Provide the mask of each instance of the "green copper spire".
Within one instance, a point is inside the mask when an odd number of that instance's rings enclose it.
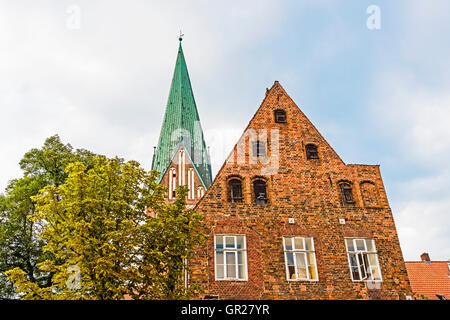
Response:
[[[153,157],[152,168],[160,173],[160,179],[161,179],[171,162],[174,155],[182,145],[187,152],[205,187],[208,188],[212,180],[211,168],[209,156],[204,139],[199,117],[184,56],[181,43],[182,37],[180,34],[178,54],[168,100],[157,149]]]

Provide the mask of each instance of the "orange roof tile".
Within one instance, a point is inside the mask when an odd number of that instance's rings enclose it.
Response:
[[[428,298],[434,300],[438,300],[437,294],[442,295],[447,299],[450,300],[450,275],[448,261],[433,261],[429,262],[415,261],[405,262],[411,287],[413,292],[423,295]]]

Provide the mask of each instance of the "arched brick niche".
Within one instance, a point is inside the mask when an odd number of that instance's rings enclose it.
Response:
[[[379,205],[379,200],[378,191],[376,186],[373,182],[369,181],[364,181],[360,183],[360,189],[363,201],[365,207],[378,207]]]

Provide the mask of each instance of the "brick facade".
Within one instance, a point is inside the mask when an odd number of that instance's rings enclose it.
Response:
[[[205,215],[205,231],[209,236],[207,242],[196,251],[191,262],[190,282],[202,285],[205,290],[203,297],[214,296],[222,299],[405,299],[411,292],[407,274],[395,226],[378,165],[361,165],[345,164],[279,84],[275,82],[240,139],[203,197],[194,209]],[[214,237],[218,234],[235,234],[246,235],[248,279],[244,281],[215,280]],[[382,278],[379,289],[368,288],[367,282],[354,282],[351,278],[345,240],[352,237],[369,238],[374,239]],[[283,236],[313,237],[318,275],[318,281],[287,281]],[[267,203],[256,204],[253,183],[257,178],[265,181],[267,186]],[[230,192],[228,183],[234,177],[242,182],[242,202],[229,202]],[[263,162],[253,157],[252,147],[255,139],[266,142],[267,157]],[[354,202],[343,201],[341,182],[348,183]],[[316,145],[318,159],[307,159],[306,144]],[[283,110],[286,115],[286,123],[275,123],[275,110]]]
[[[190,191],[186,197],[187,208],[192,208],[206,192],[206,187],[202,181],[195,166],[193,165],[189,155],[182,146],[174,155],[174,156],[166,170],[162,175],[160,183],[168,188],[167,201],[174,201],[176,196],[175,191],[176,187],[184,185],[188,186]]]

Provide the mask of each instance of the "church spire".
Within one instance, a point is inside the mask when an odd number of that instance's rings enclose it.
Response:
[[[212,180],[211,168],[209,156],[206,146],[194,97],[182,46],[183,35],[180,31],[178,53],[167,104],[163,123],[157,148],[153,158],[152,169],[157,170],[160,174],[161,179],[171,163],[176,152],[182,147],[185,149],[205,188],[208,188]]]

